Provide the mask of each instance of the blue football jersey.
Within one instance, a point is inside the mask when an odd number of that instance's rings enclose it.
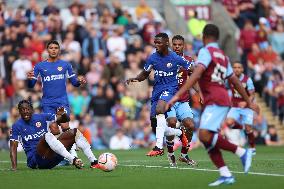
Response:
[[[29,80],[28,85],[30,88],[34,87],[35,83],[40,76],[42,83],[42,87],[43,93],[42,100],[42,104],[55,104],[53,103],[62,104],[68,104],[68,99],[66,89],[67,78],[71,81],[72,85],[77,87],[81,85],[80,84],[75,73],[73,71],[71,64],[67,62],[62,60],[58,60],[55,62],[49,62],[46,60],[35,65],[34,70],[34,76],[33,80]]]
[[[31,120],[27,122],[20,118],[19,120],[14,123],[11,130],[10,139],[16,141],[21,142],[22,145],[27,156],[28,161],[30,160],[29,159],[35,151],[38,143],[40,139],[44,134],[48,132],[48,130],[49,122],[54,121],[55,121],[55,115],[53,114],[33,114]]]
[[[171,88],[169,89],[177,90],[178,88],[178,72],[181,66],[187,70],[192,66],[193,66],[193,62],[190,62],[183,57],[178,55],[174,52],[169,50],[169,54],[166,56],[162,56],[158,53],[156,52],[151,55],[146,61],[146,63],[144,66],[144,70],[148,72],[149,72],[154,69],[154,87],[153,92],[156,91],[161,91],[167,89]]]

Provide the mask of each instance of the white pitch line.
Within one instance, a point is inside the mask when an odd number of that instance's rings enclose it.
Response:
[[[119,166],[130,167],[137,167],[154,168],[158,168],[171,169],[188,170],[204,171],[209,172],[219,172],[219,170],[211,169],[192,168],[190,167],[180,167],[182,168],[176,167],[177,168],[171,167],[160,166],[150,165],[140,165],[138,164],[134,165],[130,165],[118,164]],[[269,176],[280,177],[284,177],[284,175],[282,174],[267,173],[255,172],[250,172],[247,174],[254,175],[258,175]],[[244,174],[244,172],[236,171],[230,171],[233,173],[240,174]]]
[[[199,168],[185,167],[170,167],[155,165],[146,165],[134,164],[132,165],[118,164],[119,166],[130,167],[137,167],[154,168],[158,168],[171,169],[188,170],[204,171],[209,172],[217,172],[220,170],[212,169],[203,169]],[[254,175],[272,176],[275,177],[284,177],[284,175],[282,174],[269,173],[255,172],[250,172],[247,174]],[[236,171],[230,171],[233,173],[240,174],[244,174],[244,172]],[[137,162],[139,161],[130,160],[127,160],[123,161],[120,162]],[[26,164],[26,162],[24,161],[18,161],[19,164]],[[10,163],[10,161],[0,161],[0,163]],[[0,171],[9,170],[7,169],[0,169]]]

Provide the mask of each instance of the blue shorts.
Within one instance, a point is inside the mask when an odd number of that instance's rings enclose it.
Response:
[[[173,90],[170,89],[162,91],[160,93],[156,93],[153,97],[152,95],[151,104],[151,110],[150,115],[151,117],[155,117],[156,115],[156,107],[159,100],[162,100],[166,102],[169,102],[174,95],[176,91],[177,90],[171,89]]]
[[[28,167],[32,168],[33,169],[51,169],[58,165],[64,158],[65,157],[59,156],[61,155],[55,153],[55,156],[51,159],[46,159],[41,156],[36,152],[34,152],[28,159]]]
[[[69,105],[63,104],[50,104],[46,105],[48,104],[44,104],[43,103],[42,108],[43,113],[47,113],[56,114],[57,110],[57,108],[62,107],[64,107],[65,111],[69,116],[70,114],[70,109]]]
[[[254,113],[253,110],[252,110],[248,108],[242,108],[232,107],[229,112],[227,116],[227,118],[231,118],[238,122],[239,123],[245,125],[253,125],[253,117]]]
[[[207,105],[202,113],[200,123],[200,129],[203,129],[215,132],[218,132],[221,127],[221,125],[225,118],[228,112],[230,107],[224,106],[212,105]]]
[[[178,119],[180,121],[185,120],[183,119],[188,118],[193,119],[193,114],[188,102],[176,102],[170,109],[166,114],[167,114],[167,118],[171,118],[174,117]]]

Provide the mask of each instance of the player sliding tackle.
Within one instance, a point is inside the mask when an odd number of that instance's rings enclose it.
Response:
[[[249,145],[253,153],[253,156],[256,152],[255,147],[255,141],[252,127],[253,123],[253,119],[254,113],[251,109],[247,108],[247,105],[242,96],[235,90],[233,85],[230,84],[231,89],[232,93],[232,106],[233,106],[230,110],[227,116],[226,123],[230,128],[235,129],[245,129],[245,133],[247,136]],[[243,67],[241,63],[237,62],[236,61],[233,65],[233,70],[235,75],[237,76],[244,87],[252,102],[254,100],[254,96],[255,90],[252,80],[247,76],[243,73]]]
[[[54,167],[65,158],[71,162],[79,169],[83,167],[83,161],[68,152],[75,142],[87,157],[91,163],[91,168],[100,168],[98,161],[92,152],[90,145],[78,129],[71,129],[64,132],[57,138],[53,136],[59,132],[59,128],[54,126],[55,125],[69,121],[69,116],[65,112],[63,107],[58,109],[56,116],[51,114],[34,114],[32,104],[26,100],[22,100],[18,105],[18,107],[21,118],[13,124],[10,139],[10,155],[12,167],[12,171],[17,169],[17,150],[18,142],[21,141],[27,157],[27,166],[34,169],[50,169]],[[48,131],[49,121],[53,126],[51,130],[53,134]]]
[[[229,109],[231,103],[225,86],[225,80],[228,79],[234,86],[247,103],[248,108],[258,110],[257,106],[251,102],[245,90],[242,86],[239,80],[233,73],[232,68],[228,59],[225,55],[223,51],[219,49],[217,42],[219,35],[219,30],[217,26],[212,24],[207,24],[203,31],[203,39],[204,47],[199,52],[194,71],[184,85],[174,96],[169,102],[167,106],[173,106],[176,101],[178,101],[181,95],[188,90],[198,81],[204,98],[204,109],[201,116],[199,131],[199,139],[204,145],[212,161],[219,170],[221,177],[214,182],[208,185],[211,186],[217,186],[221,184],[231,184],[235,182],[235,180],[225,163],[222,156],[221,150],[231,151],[240,157],[245,173],[247,173],[251,165],[252,157],[252,152],[248,149],[246,150],[231,143],[220,135],[219,130],[224,119]]]
[[[165,116],[167,102],[168,102],[178,89],[178,85],[177,74],[180,67],[182,67],[186,70],[189,70],[192,64],[182,57],[179,56],[175,53],[169,50],[169,39],[167,33],[160,33],[155,36],[154,41],[156,52],[149,56],[144,66],[144,70],[135,78],[131,78],[126,81],[127,85],[131,82],[140,82],[148,78],[151,70],[154,70],[154,79],[155,81],[151,101],[151,124],[153,131],[156,135],[156,146],[146,155],[151,156],[163,155],[164,152],[163,147],[163,140],[165,135],[168,136],[174,135],[179,136],[182,142],[183,146],[187,146],[188,142],[183,130],[167,127],[167,124]]]

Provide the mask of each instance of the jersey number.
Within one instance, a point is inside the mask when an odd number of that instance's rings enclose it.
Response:
[[[215,64],[217,65],[215,66],[213,74],[211,76],[211,80],[212,82],[216,82],[220,84],[220,85],[225,83],[224,82],[224,81],[226,77],[227,68],[219,64]]]

